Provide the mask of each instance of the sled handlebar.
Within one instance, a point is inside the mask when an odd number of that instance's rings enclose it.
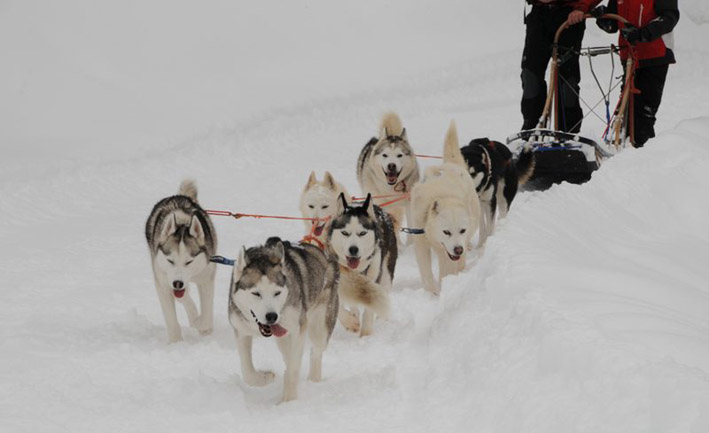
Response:
[[[554,121],[553,129],[558,131],[558,101],[555,93],[558,82],[558,56],[559,40],[562,33],[571,26],[567,20],[559,27],[555,33],[550,74],[550,81],[547,92],[547,97],[543,111],[539,123],[539,128],[547,128],[552,112],[552,104],[554,113],[553,119]],[[621,100],[620,109],[623,113],[629,102],[631,86],[625,86]],[[625,79],[632,83],[632,73],[634,66],[634,61],[633,56],[629,56],[627,61]],[[613,19],[623,24],[630,24],[628,20],[621,16],[616,14],[604,14],[599,17],[602,18]],[[614,128],[616,144],[620,141],[620,124],[624,117],[621,115]],[[590,14],[585,14],[584,19],[595,18]],[[631,138],[633,134],[631,120]]]
[[[563,31],[570,27],[570,26],[567,20],[558,28],[554,38],[554,42],[555,46],[558,45],[559,40],[561,35]],[[621,23],[625,24],[629,24],[628,20],[621,16],[616,14],[603,14],[598,18],[604,18],[613,19]],[[595,18],[590,14],[585,14],[584,19]]]

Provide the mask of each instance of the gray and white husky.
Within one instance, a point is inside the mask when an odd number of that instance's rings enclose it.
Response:
[[[364,307],[360,336],[372,334],[374,315],[387,316],[389,306],[388,293],[392,284],[398,253],[397,242],[391,217],[379,207],[372,203],[371,193],[361,206],[350,206],[342,193],[338,201],[338,211],[330,226],[327,243],[329,251],[335,255],[340,265],[341,273],[339,289],[342,302],[358,317],[357,307]]]
[[[387,196],[408,193],[419,180],[419,169],[415,154],[409,142],[406,131],[398,115],[390,112],[384,115],[381,122],[378,138],[374,137],[364,146],[359,155],[357,166],[357,177],[363,194],[370,193],[376,196]],[[410,221],[409,200],[403,200],[393,204],[387,210],[394,217],[396,225],[400,226],[403,222],[404,209],[406,211],[407,221]],[[375,199],[375,204],[380,204],[391,199],[390,198]]]
[[[217,246],[215,230],[209,217],[197,202],[197,192],[194,182],[185,179],[181,185],[177,195],[163,199],[155,205],[146,223],[145,233],[151,256],[156,288],[162,311],[166,322],[169,343],[180,341],[182,336],[176,313],[175,300],[183,304],[187,314],[190,326],[197,328],[202,335],[211,334],[213,326],[213,312],[214,282],[216,266],[208,260],[215,254]],[[189,293],[189,282],[195,283],[199,291],[201,313],[198,314],[196,306]]]
[[[268,239],[265,245],[242,250],[234,267],[229,293],[229,320],[235,331],[243,379],[250,386],[263,386],[273,381],[275,375],[271,372],[257,371],[252,363],[252,337],[275,337],[286,366],[282,401],[294,400],[297,396],[297,387],[305,341],[307,335],[312,343],[309,380],[320,381],[322,376],[322,354],[326,348],[336,322],[339,306],[337,285],[339,274],[336,261],[315,246],[307,244],[296,246],[274,237]]]

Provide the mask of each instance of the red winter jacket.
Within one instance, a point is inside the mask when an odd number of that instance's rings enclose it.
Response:
[[[533,5],[546,5],[567,6],[575,10],[580,10],[584,12],[588,12],[594,7],[602,1],[600,0],[535,0],[527,0],[527,3]]]
[[[641,40],[634,46],[640,67],[665,64],[675,63],[675,58],[672,50],[673,42],[672,31],[679,19],[679,11],[677,5],[677,0],[610,0],[607,9],[607,13],[616,13],[629,21],[632,25],[641,29]],[[628,47],[628,43],[620,33],[619,38],[619,46]],[[628,55],[628,49],[621,49],[621,57],[624,61]],[[623,24],[618,24],[621,29]]]

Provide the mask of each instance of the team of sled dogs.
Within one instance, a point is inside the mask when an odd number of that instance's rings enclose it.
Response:
[[[473,249],[474,234],[478,233],[477,246],[481,247],[494,230],[496,214],[505,215],[514,199],[518,186],[529,178],[534,168],[532,149],[525,149],[515,162],[506,146],[487,139],[477,139],[460,148],[455,123],[451,123],[444,140],[442,164],[429,167],[422,173],[399,117],[391,112],[383,117],[378,137],[374,137],[363,147],[357,162],[357,177],[365,200],[354,200],[328,171],[320,182],[313,171],[301,195],[300,210],[306,220],[306,241],[294,244],[272,236],[262,245],[242,249],[234,265],[229,289],[228,318],[235,332],[243,379],[250,386],[263,386],[274,380],[274,373],[255,370],[251,355],[253,337],[274,337],[285,361],[283,401],[295,399],[306,337],[311,341],[309,380],[320,381],[322,376],[322,356],[338,320],[348,330],[364,336],[372,334],[375,316],[386,318],[389,308],[389,297],[400,247],[404,245],[398,234],[405,218],[408,227],[417,230],[406,238],[412,244],[424,289],[438,295],[443,277],[463,271],[466,253]],[[217,237],[209,216],[198,203],[195,183],[184,180],[177,194],[159,201],[153,209],[146,224],[146,236],[151,255],[156,288],[166,324],[169,343],[183,339],[176,314],[176,301],[184,306],[191,326],[204,335],[212,333],[214,286],[216,265],[209,260],[217,252]],[[200,312],[189,294],[189,283],[196,285],[200,299]],[[434,278],[432,258],[434,253],[438,262],[438,278]]]

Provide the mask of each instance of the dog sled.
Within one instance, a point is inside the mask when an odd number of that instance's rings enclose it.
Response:
[[[606,160],[634,143],[633,116],[633,84],[636,62],[632,46],[620,47],[613,45],[608,46],[583,48],[578,52],[559,46],[559,40],[562,33],[569,27],[567,22],[560,26],[555,35],[546,102],[537,128],[521,131],[508,137],[506,142],[516,159],[525,147],[532,146],[536,163],[533,179],[543,179],[553,182],[567,181],[577,183],[581,183],[590,179],[591,175]],[[579,98],[588,110],[582,120],[592,113],[606,125],[600,141],[580,134],[559,131],[560,105],[559,87],[563,78],[559,73],[559,67],[569,54],[577,54],[588,59],[592,74],[603,97],[594,106]],[[604,90],[593,68],[593,58],[606,55],[610,56],[612,66],[608,88]],[[629,49],[629,54],[624,66],[624,75],[615,78],[615,56],[619,54],[621,49]],[[610,95],[618,86],[622,88],[615,109],[611,113],[610,106]],[[627,20],[617,14],[605,14],[601,18],[611,18],[627,25]],[[606,109],[605,118],[595,111],[604,101]],[[593,16],[586,15],[587,20]]]

